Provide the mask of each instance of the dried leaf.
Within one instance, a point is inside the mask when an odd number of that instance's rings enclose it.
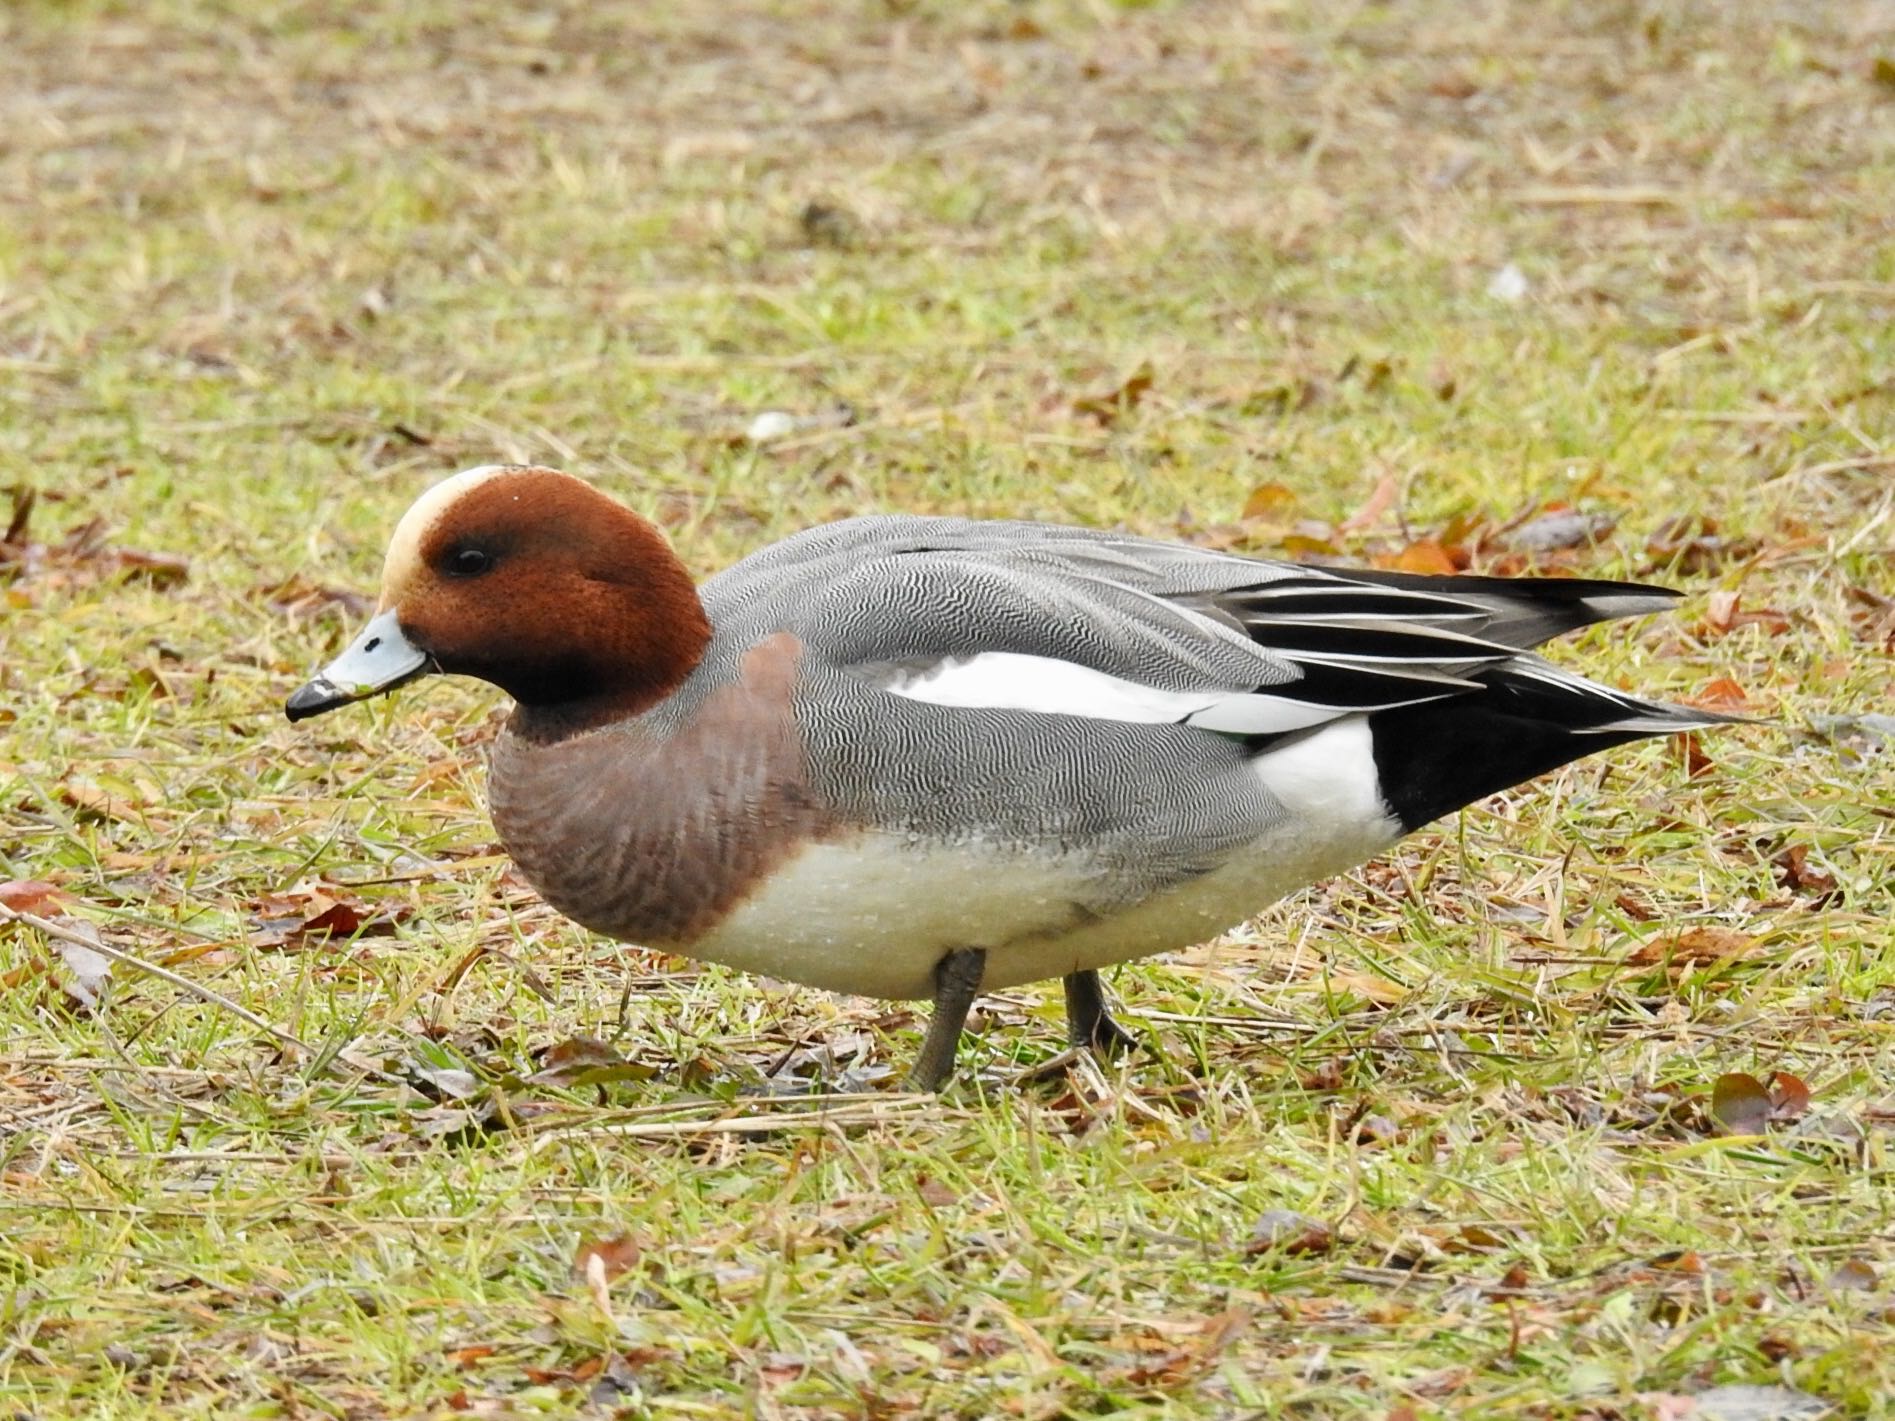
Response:
[[[1715,761],[1703,750],[1699,736],[1694,732],[1673,736],[1673,741],[1682,760],[1689,778],[1696,779],[1706,777],[1715,770]]]
[[[1758,626],[1773,634],[1781,634],[1790,630],[1792,624],[1789,614],[1775,608],[1741,609],[1741,594],[1732,590],[1713,591],[1707,599],[1706,613],[1702,631],[1720,637],[1743,627]]]
[[[1340,1089],[1344,1082],[1347,1060],[1342,1057],[1331,1057],[1315,1070],[1302,1076],[1299,1083],[1303,1090],[1313,1092],[1332,1092]]]
[[[1106,427],[1115,424],[1126,412],[1137,407],[1154,386],[1154,372],[1150,362],[1143,362],[1114,389],[1102,395],[1079,397],[1072,402],[1073,413],[1090,416]]]
[[[1400,1132],[1396,1123],[1389,1117],[1379,1114],[1369,1114],[1356,1124],[1355,1139],[1358,1144],[1377,1147],[1392,1144],[1398,1141]]]
[[[1740,684],[1728,677],[1719,677],[1706,685],[1690,703],[1704,708],[1715,709],[1739,709],[1748,705],[1748,697]]]
[[[64,969],[61,984],[77,1006],[88,1012],[97,1010],[102,1002],[111,978],[111,962],[106,956],[90,947],[62,939],[49,939],[49,945]],[[102,941],[96,925],[81,919],[63,916],[48,920],[93,943]]]
[[[1875,1268],[1864,1259],[1852,1257],[1839,1264],[1826,1279],[1825,1286],[1830,1292],[1873,1292],[1878,1288],[1879,1278]]]
[[[12,487],[12,508],[5,532],[0,537],[0,545],[25,546],[27,531],[38,496],[37,488],[22,484]]]
[[[1498,541],[1515,552],[1538,553],[1591,545],[1611,533],[1616,526],[1616,520],[1608,515],[1586,513],[1566,507],[1552,507],[1503,534]]]
[[[1812,1101],[1812,1091],[1808,1084],[1794,1074],[1773,1071],[1770,1081],[1770,1093],[1772,1101],[1772,1119],[1779,1122],[1794,1121],[1806,1113]]]
[[[1766,1133],[1774,1107],[1770,1092],[1761,1081],[1745,1073],[1731,1072],[1720,1076],[1714,1084],[1711,1103],[1711,1114],[1723,1133],[1739,1135],[1758,1135]]]
[[[356,938],[393,935],[412,912],[405,904],[384,912],[370,909],[354,901],[319,892],[296,892],[269,895],[254,902],[258,911],[252,945],[258,948],[300,948]]]
[[[10,880],[0,883],[0,905],[15,912],[38,912],[47,907],[55,905],[66,897],[57,886],[43,880]]]
[[[594,1037],[581,1035],[570,1038],[547,1049],[539,1058],[540,1068],[527,1078],[528,1083],[573,1088],[601,1085],[612,1082],[649,1080],[655,1073],[655,1068],[629,1061],[607,1042]]]
[[[470,1099],[479,1094],[482,1088],[479,1080],[471,1071],[453,1067],[440,1067],[415,1063],[409,1068],[414,1075],[437,1090],[443,1095],[460,1100]]]
[[[1286,485],[1280,482],[1271,481],[1260,484],[1252,489],[1244,505],[1241,516],[1245,521],[1281,516],[1288,513],[1296,504],[1296,493]]]
[[[1394,570],[1424,574],[1449,575],[1456,573],[1465,562],[1457,564],[1455,557],[1437,541],[1428,537],[1409,544],[1393,559]]]
[[[1757,944],[1757,939],[1731,929],[1715,926],[1696,926],[1677,934],[1650,939],[1623,960],[1627,966],[1644,966],[1666,963],[1676,966],[1713,962],[1746,954]]]
[[[1648,1266],[1661,1272],[1694,1276],[1702,1276],[1707,1270],[1702,1257],[1694,1250],[1671,1250],[1655,1256],[1648,1260]]]
[[[1262,1214],[1257,1221],[1245,1249],[1246,1254],[1277,1253],[1294,1256],[1327,1253],[1335,1246],[1334,1232],[1327,1223],[1291,1210],[1273,1209]]]
[[[637,1268],[642,1256],[642,1243],[631,1234],[620,1234],[605,1238],[583,1242],[576,1251],[572,1267],[575,1277],[584,1278],[591,1272],[598,1271],[609,1284]]]
[[[1285,536],[1278,545],[1285,554],[1293,558],[1332,557],[1340,551],[1332,540],[1297,532]]]
[[[311,618],[331,609],[351,623],[366,616],[374,607],[375,599],[352,589],[338,588],[311,582],[298,575],[278,583],[259,587],[253,593],[267,606],[301,620]]]
[[[1655,563],[1684,574],[1703,573],[1732,560],[1748,557],[1758,550],[1755,540],[1726,537],[1720,533],[1716,520],[1700,515],[1683,515],[1670,520],[1659,528],[1648,541],[1646,551]]]
[[[1339,525],[1338,531],[1346,533],[1364,531],[1374,524],[1398,502],[1401,485],[1399,474],[1391,472],[1383,475],[1361,507]]]
[[[1797,891],[1805,891],[1821,896],[1835,892],[1838,886],[1836,876],[1809,860],[1809,846],[1796,843],[1772,860],[1774,866],[1780,870],[1778,880],[1782,887]]]

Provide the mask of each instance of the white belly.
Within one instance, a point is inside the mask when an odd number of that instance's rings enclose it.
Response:
[[[1354,716],[1258,762],[1258,772],[1290,813],[1208,873],[1109,916],[1092,915],[1074,906],[1100,898],[1080,855],[1060,856],[980,843],[914,845],[897,836],[872,834],[842,842],[811,845],[776,873],[710,933],[680,950],[698,958],[839,992],[893,998],[932,997],[935,965],[951,950],[973,947],[988,951],[983,987],[994,990],[1198,944],[1248,919],[1275,900],[1372,857],[1395,842],[1400,831],[1376,794],[1366,726]]]

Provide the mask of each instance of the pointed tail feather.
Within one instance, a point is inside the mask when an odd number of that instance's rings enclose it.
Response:
[[[1375,713],[1369,720],[1382,796],[1405,828],[1411,830],[1484,797],[1601,750],[1643,738],[1744,721],[1744,717],[1640,699],[1564,671],[1533,656],[1524,655],[1471,677],[1483,688],[1471,694]]]

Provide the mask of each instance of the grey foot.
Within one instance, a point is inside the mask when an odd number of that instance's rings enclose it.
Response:
[[[1097,970],[1084,970],[1067,975],[1063,979],[1068,1017],[1069,1043],[1075,1047],[1089,1048],[1103,1058],[1111,1058],[1137,1048],[1138,1040],[1115,1021],[1110,1013],[1104,989]]]
[[[905,1082],[911,1090],[936,1093],[952,1073],[959,1039],[985,969],[985,950],[969,948],[951,952],[937,965],[933,1016],[919,1054]]]

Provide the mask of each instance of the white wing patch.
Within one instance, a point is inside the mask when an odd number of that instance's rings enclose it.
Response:
[[[945,660],[886,684],[887,690],[907,698],[952,707],[1008,709],[1142,723],[1178,723],[1218,703],[1228,692],[1180,692],[1152,688],[1075,663],[1022,653],[986,652],[968,658]]]
[[[1355,708],[1326,705],[1264,691],[1172,691],[1147,686],[1071,662],[1021,653],[987,652],[963,659],[946,660],[885,682],[884,689],[910,699],[952,707],[1007,709],[1138,723],[1181,723],[1216,732],[1244,735],[1274,735],[1309,728],[1354,713]],[[1450,680],[1436,692],[1416,684],[1413,695],[1391,697],[1386,706],[1417,703],[1465,689],[1465,683]]]

